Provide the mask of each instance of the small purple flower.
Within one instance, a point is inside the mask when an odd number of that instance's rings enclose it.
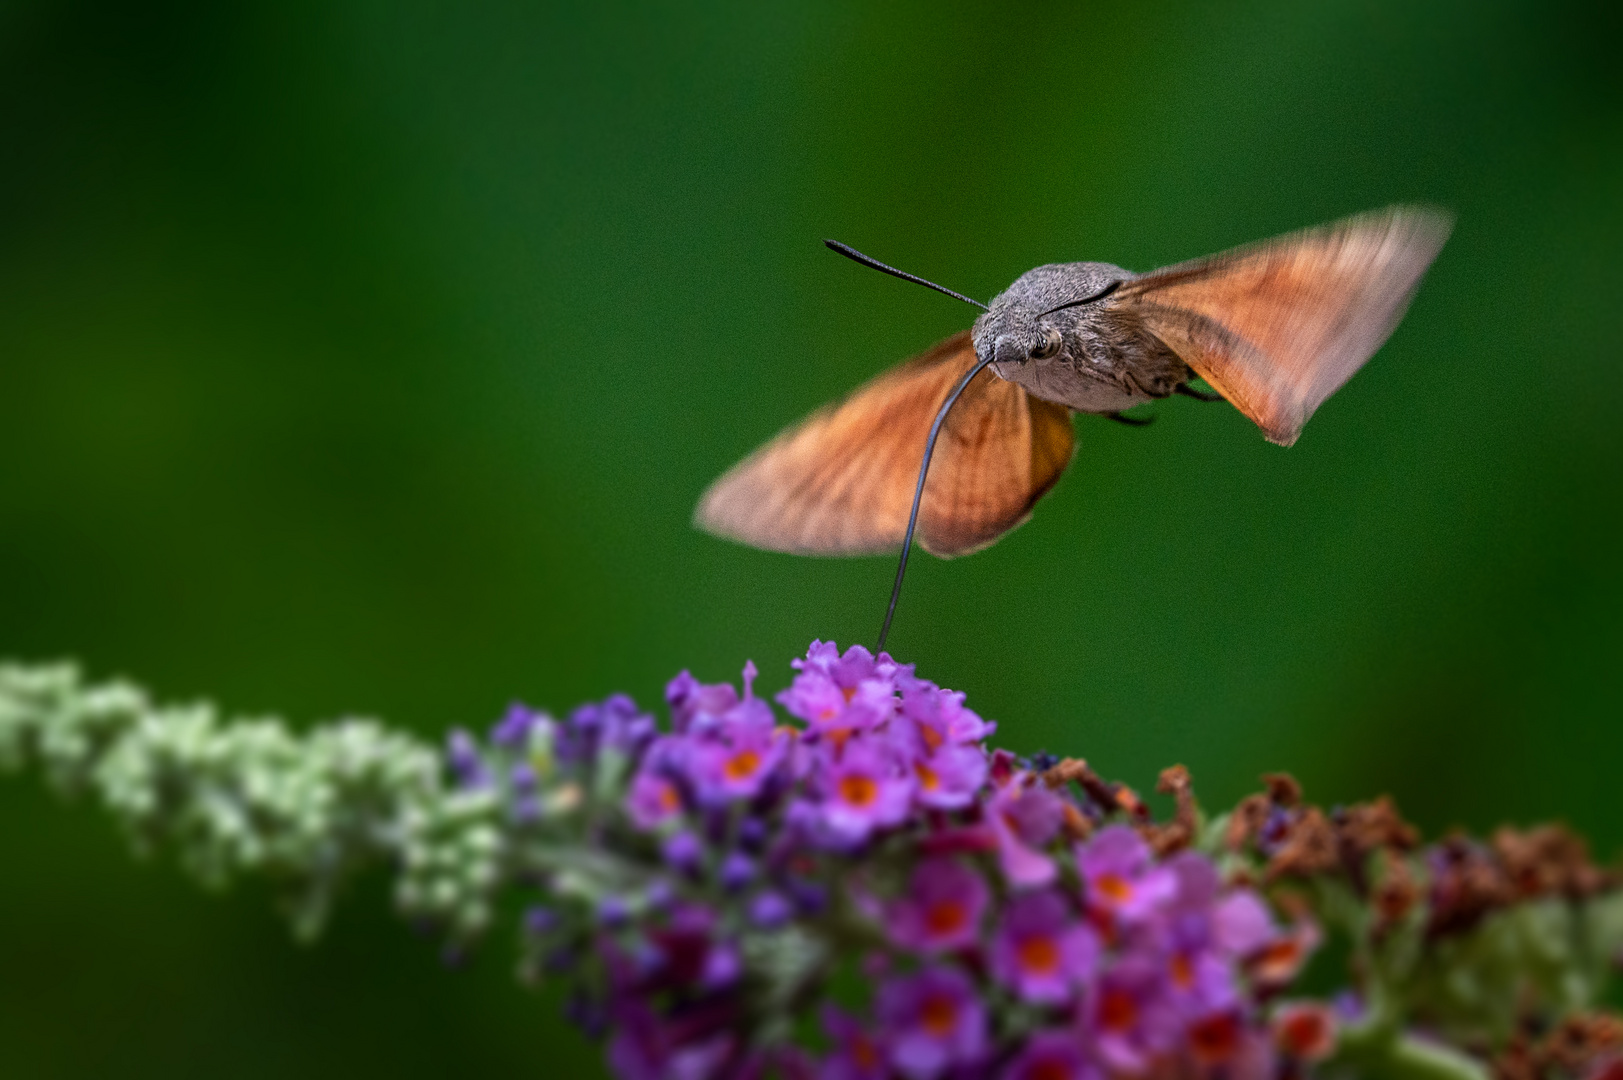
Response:
[[[954,859],[938,858],[921,863],[913,871],[906,894],[891,905],[887,915],[887,928],[890,939],[900,947],[926,953],[933,953],[968,947],[978,940],[981,921],[990,899],[989,889],[980,874]]]
[[[1123,825],[1113,825],[1105,828],[1079,849],[1078,865],[1084,884],[1085,898],[1090,908],[1112,926],[1137,924],[1147,919],[1174,897],[1178,886],[1177,878],[1166,868],[1153,866],[1149,849],[1131,829]]]
[[[916,781],[915,798],[919,805],[933,809],[954,810],[969,806],[985,781],[988,767],[985,753],[977,746],[947,745],[931,754],[915,756],[912,763]]]
[[[513,821],[521,825],[525,825],[533,823],[541,818],[543,812],[540,800],[534,793],[526,792],[520,792],[513,801],[510,814]]]
[[[1200,942],[1180,941],[1175,938],[1167,955],[1167,974],[1165,985],[1168,1000],[1185,1015],[1198,1016],[1232,1008],[1238,999],[1238,987],[1235,981],[1233,967]]]
[[[814,641],[808,649],[806,658],[791,661],[791,666],[797,671],[822,675],[833,680],[841,687],[855,687],[863,681],[876,678],[889,680],[894,678],[897,667],[886,653],[877,658],[862,645],[853,645],[841,654],[836,643]]]
[[[1218,897],[1221,884],[1217,868],[1209,858],[1195,851],[1184,851],[1170,858],[1164,865],[1173,876],[1175,887],[1167,904],[1173,912],[1208,914]]]
[[[669,881],[662,878],[656,878],[646,887],[643,894],[645,904],[651,910],[657,911],[667,909],[674,901],[676,896],[675,891]]]
[[[791,879],[788,888],[797,910],[802,914],[814,916],[823,912],[828,907],[828,893],[826,888],[816,882],[799,879]]]
[[[819,1080],[884,1080],[889,1074],[885,1046],[856,1019],[833,1006],[824,1006],[822,1017],[823,1026],[835,1045],[819,1071]]]
[[[777,698],[792,715],[805,721],[812,733],[829,735],[839,742],[857,732],[871,730],[895,714],[895,665],[886,656],[876,660],[863,646],[852,646],[842,657],[834,643],[813,642],[806,659],[792,662],[798,673],[790,687]]]
[[[612,749],[632,757],[642,750],[656,737],[656,727],[652,717],[639,711],[633,701],[624,694],[615,694],[601,703],[583,705],[575,710],[561,729],[557,741],[557,753],[559,760],[567,762],[583,762],[591,760],[603,749]]]
[[[521,794],[532,794],[536,792],[538,785],[538,777],[536,771],[529,763],[521,761],[513,764],[509,771],[509,783],[513,790]]]
[[[606,1050],[611,1072],[621,1080],[714,1080],[725,1072],[736,1051],[736,1034],[704,1028],[696,1036],[682,1025],[664,1020],[640,1000],[627,1000],[614,1004],[614,1033]]]
[[[1020,1052],[1004,1069],[1000,1075],[1000,1080],[1099,1080],[1101,1074],[1088,1058],[1078,1034],[1073,1031],[1049,1030],[1036,1032],[1026,1038]]]
[[[738,838],[740,845],[752,850],[758,850],[770,836],[770,830],[767,823],[756,817],[748,817],[740,822],[738,828]]]
[[[679,831],[666,838],[662,846],[662,857],[667,865],[674,869],[685,872],[691,872],[699,866],[703,857],[703,845],[698,836],[688,831]]]
[[[1217,946],[1232,957],[1246,957],[1254,954],[1274,940],[1277,930],[1267,906],[1256,893],[1248,889],[1239,889],[1224,897],[1213,907],[1213,921],[1214,940]]]
[[[1016,781],[1007,784],[997,791],[985,808],[986,819],[995,837],[1001,868],[1007,881],[1016,889],[1040,888],[1052,884],[1058,872],[1053,860],[1039,849],[1054,836],[1063,819],[1063,805],[1058,797],[1041,787],[1026,787]]]
[[[782,893],[772,889],[765,889],[749,900],[748,917],[753,924],[764,929],[774,929],[783,925],[791,919],[794,913],[793,905]]]
[[[532,710],[521,704],[513,703],[502,719],[490,731],[490,741],[495,745],[507,748],[521,748],[529,741],[532,729],[551,727],[552,720],[544,713]]]
[[[975,744],[990,736],[995,731],[996,725],[985,721],[963,705],[964,693],[943,690],[931,681],[909,677],[901,680],[902,714],[916,725],[920,736],[932,752],[943,746]]]
[[[701,684],[685,670],[667,684],[666,699],[672,715],[672,728],[678,734],[686,734],[698,719],[716,719],[729,711],[739,702],[737,691],[730,684]]]
[[[1039,1004],[1060,1004],[1070,999],[1077,985],[1091,978],[1100,948],[1092,932],[1073,920],[1065,900],[1051,889],[1019,896],[1008,905],[992,943],[991,966],[994,977],[1025,1000]]]
[[[1214,914],[1220,882],[1215,865],[1206,856],[1186,850],[1164,864],[1176,883],[1173,895],[1165,905],[1159,922],[1148,924],[1153,929],[1151,946],[1166,955],[1168,996],[1185,1015],[1200,1017],[1231,1009],[1237,1000],[1238,990],[1231,965],[1218,940],[1218,924]]]
[[[820,807],[822,824],[843,844],[856,844],[866,840],[872,831],[897,824],[906,817],[912,793],[912,780],[900,770],[892,757],[861,741],[853,741],[845,747],[838,760],[827,767],[825,774],[825,789]]]
[[[723,889],[729,892],[737,892],[754,880],[757,870],[756,862],[741,852],[733,851],[724,858],[719,873],[719,877]]]
[[[933,1080],[952,1067],[974,1065],[985,1052],[987,1039],[986,1012],[967,976],[956,969],[936,967],[888,981],[879,990],[876,1006],[878,1022],[889,1038],[888,1055],[893,1066],[910,1080]]]
[[[476,788],[486,786],[490,779],[488,770],[480,753],[477,743],[467,731],[455,728],[447,738],[447,760],[454,779],[459,786],[466,788]]]
[[[630,915],[630,910],[626,901],[620,897],[611,895],[602,898],[597,904],[596,915],[599,924],[608,928],[618,928],[626,923]]]
[[[705,957],[699,978],[699,987],[709,990],[722,989],[731,986],[737,982],[743,970],[742,960],[736,948],[728,942],[720,941],[713,943]]]
[[[626,799],[627,812],[638,827],[647,830],[654,829],[678,817],[684,808],[681,792],[673,780],[645,767],[637,773],[630,786]]]
[[[1084,1018],[1096,1051],[1110,1072],[1141,1074],[1156,1056],[1168,1049],[1181,1035],[1179,1016],[1167,1005],[1162,995],[1162,980],[1157,966],[1146,959],[1130,955],[1121,960],[1091,987],[1084,1008]]]
[[[524,914],[524,927],[527,933],[534,935],[543,935],[549,933],[559,925],[561,921],[557,913],[552,909],[538,904],[527,909]]]
[[[699,800],[708,805],[719,805],[730,801],[751,799],[758,795],[784,757],[786,739],[773,729],[769,710],[764,723],[754,715],[734,716],[737,712],[753,704],[766,708],[758,699],[749,699],[728,714],[732,719],[719,722],[711,736],[693,747],[690,774]]]

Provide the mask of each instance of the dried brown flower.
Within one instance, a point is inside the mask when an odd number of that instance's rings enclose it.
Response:
[[[1492,845],[1517,896],[1523,898],[1558,895],[1579,899],[1598,893],[1612,884],[1612,877],[1591,863],[1586,842],[1562,826],[1553,824],[1534,827],[1524,832],[1507,827],[1500,828],[1493,836]]]
[[[1335,818],[1338,837],[1351,860],[1359,861],[1370,852],[1383,848],[1393,848],[1403,852],[1412,850],[1419,845],[1419,832],[1415,827],[1404,821],[1389,796],[1383,795],[1371,802],[1352,805],[1339,811]]]
[[[1159,824],[1146,824],[1140,827],[1140,834],[1158,856],[1164,857],[1184,849],[1194,841],[1199,827],[1198,807],[1193,794],[1191,778],[1186,767],[1175,765],[1161,772],[1157,785],[1157,792],[1173,795],[1177,803],[1172,821]]]
[[[1319,807],[1308,806],[1300,812],[1288,826],[1284,836],[1267,865],[1264,878],[1270,882],[1286,875],[1306,876],[1331,870],[1340,865],[1336,831]]]
[[[1568,1017],[1541,1039],[1528,1029],[1518,1032],[1492,1065],[1496,1080],[1566,1080],[1571,1077],[1586,1080],[1608,1080],[1623,1060],[1623,1018],[1607,1013],[1578,1013]]]

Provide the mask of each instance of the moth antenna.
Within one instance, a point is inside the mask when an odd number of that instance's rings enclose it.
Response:
[[[992,356],[977,362],[961,379],[943,402],[930,429],[911,506],[910,514],[891,595],[875,652],[882,652],[892,623],[907,565],[928,470],[937,438],[949,411],[973,379],[994,360]],[[826,242],[843,253],[850,251],[832,241]],[[895,273],[882,265],[877,267]]]
[[[987,305],[915,275],[897,269],[872,258],[841,242],[830,239],[824,239],[825,245],[836,252],[861,264],[899,278],[922,285],[987,311]]]
[[[1039,319],[1059,311],[1104,299],[1114,293],[1124,282],[1118,279],[1109,283],[1099,291],[1086,297],[1059,305],[1040,314]]]

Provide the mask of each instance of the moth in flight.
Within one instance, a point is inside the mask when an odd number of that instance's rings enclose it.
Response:
[[[699,528],[758,548],[815,555],[858,555],[903,550],[897,590],[914,533],[923,549],[944,558],[980,550],[1023,522],[1072,460],[1072,412],[1096,413],[1135,424],[1122,410],[1174,394],[1207,397],[1189,384],[1198,377],[1260,427],[1269,441],[1289,447],[1317,407],[1352,376],[1389,336],[1451,229],[1451,216],[1429,208],[1396,206],[1143,274],[1098,261],[1045,265],[1027,272],[987,305],[873,260],[833,240],[827,245],[873,268],[914,281],[984,309],[973,325],[784,431],[722,476],[704,493],[694,517]]]

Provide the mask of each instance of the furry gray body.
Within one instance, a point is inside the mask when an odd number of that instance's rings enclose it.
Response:
[[[1111,298],[1042,315],[1054,307],[1090,296],[1117,281],[1126,282],[1137,276],[1114,265],[1096,262],[1042,265],[1024,274],[994,300],[974,324],[973,341],[979,359],[994,358],[990,368],[1000,377],[1018,384],[1037,397],[1089,413],[1114,413],[1170,394],[1194,376],[1187,365],[1123,306]],[[1041,354],[1054,348],[1053,334],[1057,334],[1058,351],[1048,357]]]

